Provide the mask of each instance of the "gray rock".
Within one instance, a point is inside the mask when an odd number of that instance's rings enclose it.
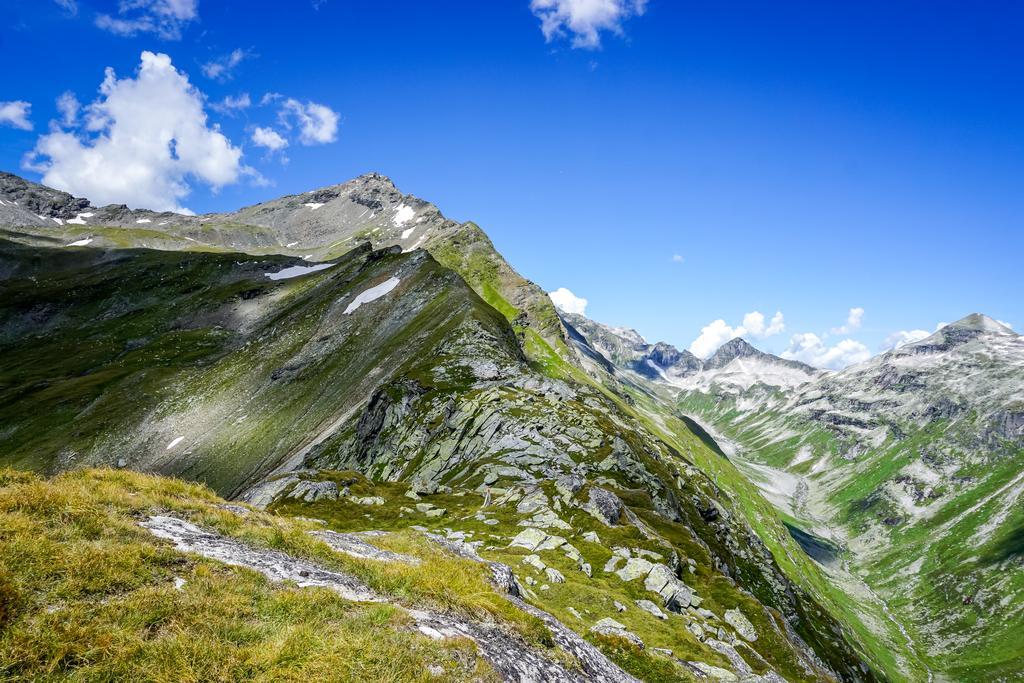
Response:
[[[545,563],[541,559],[539,555],[531,554],[522,559],[522,563],[534,567],[538,571],[543,572],[547,567]]]
[[[617,524],[622,513],[623,504],[616,495],[602,488],[592,487],[588,493],[588,501],[582,508],[609,527]]]
[[[384,498],[377,496],[368,496],[364,497],[353,497],[349,498],[352,502],[363,505],[370,506],[377,506],[386,504]]]
[[[599,536],[593,531],[586,531],[582,536],[584,540],[591,543],[600,544],[601,542]]]
[[[758,637],[757,633],[754,627],[744,614],[738,608],[725,611],[724,620],[729,624],[734,627],[739,635],[746,640],[750,642],[756,641]]]
[[[656,605],[652,602],[643,598],[642,600],[636,600],[635,604],[642,609],[659,619],[667,620],[668,616]]]
[[[321,500],[337,500],[339,496],[339,491],[336,483],[331,481],[317,481],[299,480],[287,495],[288,498],[305,502],[315,502]]]
[[[627,630],[624,625],[611,618],[603,618],[591,627],[590,631],[595,633],[622,638],[642,648],[644,647],[643,641],[635,634]]]
[[[625,566],[614,573],[622,580],[628,582],[647,576],[653,566],[650,562],[642,558],[632,558],[627,561]]]
[[[556,569],[552,567],[547,567],[544,571],[548,581],[555,584],[564,583],[565,579],[564,575]]]

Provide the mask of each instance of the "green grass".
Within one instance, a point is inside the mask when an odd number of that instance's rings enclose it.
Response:
[[[419,567],[371,562],[337,554],[305,532],[320,526],[257,512],[241,517],[216,507],[218,499],[208,488],[184,482],[122,471],[84,470],[45,480],[28,473],[0,469],[0,616],[0,676],[6,680],[109,680],[129,678],[147,680],[345,680],[426,681],[430,664],[444,668],[440,680],[493,679],[493,674],[468,643],[432,641],[409,629],[405,613],[391,606],[347,603],[331,591],[270,585],[261,575],[176,552],[137,525],[137,520],[150,513],[170,512],[251,544],[273,548],[354,573],[401,604],[426,606],[504,622],[537,644],[550,638],[540,621],[520,612],[488,586],[485,567],[446,555],[418,538],[400,534],[383,542],[392,549],[418,554],[425,562]],[[175,577],[187,581],[181,591],[174,588]]]

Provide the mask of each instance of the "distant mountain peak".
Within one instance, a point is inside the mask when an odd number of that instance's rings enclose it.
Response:
[[[945,325],[929,336],[919,341],[902,347],[909,353],[928,353],[936,351],[945,351],[965,344],[981,337],[1018,337],[1017,333],[1004,324],[986,315],[979,313],[973,313],[955,322]]]
[[[942,328],[943,329],[955,329],[998,334],[1016,334],[1013,330],[1004,324],[982,313],[972,313],[963,318]]]
[[[721,346],[714,354],[705,361],[705,368],[712,369],[717,369],[723,367],[737,358],[751,357],[767,355],[757,349],[740,337],[735,337]]]

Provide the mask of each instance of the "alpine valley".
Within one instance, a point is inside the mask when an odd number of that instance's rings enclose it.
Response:
[[[776,357],[735,338],[706,359],[555,308],[547,294],[508,264],[478,225],[449,220],[433,204],[403,193],[379,173],[227,213],[190,216],[103,205],[0,173],[0,566],[0,677],[5,680],[730,681],[1011,681],[1024,673],[1024,338],[976,312],[926,337],[835,373]]]

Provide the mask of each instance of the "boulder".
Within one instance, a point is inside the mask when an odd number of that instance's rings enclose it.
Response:
[[[598,634],[622,638],[641,648],[645,647],[643,641],[636,635],[626,629],[624,625],[611,618],[603,618],[592,626],[590,631]]]
[[[620,579],[627,582],[635,580],[647,576],[653,567],[652,563],[642,558],[632,558],[627,561],[625,566],[615,572]]]
[[[588,501],[582,508],[609,527],[617,524],[622,514],[623,505],[620,499],[613,493],[598,487],[591,487],[588,493]]]
[[[725,611],[724,620],[734,628],[741,637],[750,642],[756,641],[758,637],[757,633],[754,627],[744,614],[738,608]]]
[[[547,567],[544,571],[548,581],[556,584],[565,582],[565,578],[563,574],[556,569],[552,567]]]
[[[545,532],[537,528],[529,527],[520,532],[510,543],[510,547],[521,547],[531,551],[536,550],[537,546],[541,544],[548,536]]]
[[[667,615],[656,605],[652,602],[645,599],[635,601],[636,605],[659,619],[665,620],[668,619]]]
[[[547,567],[545,563],[540,559],[539,555],[533,554],[526,556],[522,561],[522,563],[534,567],[538,571],[543,572]]]
[[[615,571],[616,567],[622,560],[621,556],[613,555],[606,563],[603,570],[604,572],[609,573]]]
[[[299,480],[287,495],[288,498],[298,500],[305,502],[315,502],[321,500],[337,500],[339,496],[339,492],[337,484],[331,481],[317,481]]]

